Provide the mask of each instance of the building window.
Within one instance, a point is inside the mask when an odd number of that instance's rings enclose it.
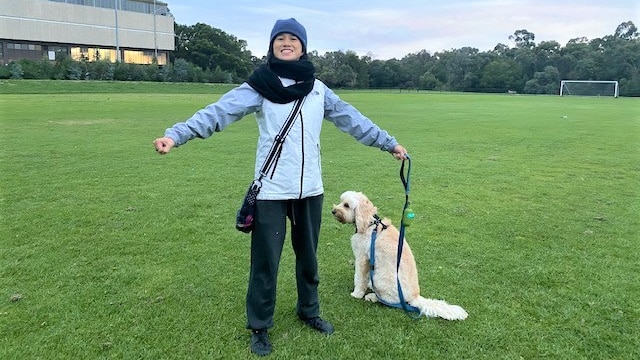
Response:
[[[47,51],[45,56],[51,61],[58,60],[61,56],[65,57],[68,53],[68,48],[65,46],[57,46],[49,45],[51,46],[47,46]]]
[[[63,53],[67,53],[68,49],[66,46],[48,46],[48,50],[51,51]]]
[[[124,50],[124,63],[147,64],[152,64],[154,57],[154,51],[150,50],[139,51],[135,50]],[[167,63],[166,53],[158,53],[157,63],[160,65],[166,65]]]
[[[88,60],[88,49],[86,48],[76,47],[72,47],[71,50],[71,58],[74,60],[79,61],[84,60]]]
[[[41,51],[43,46],[39,45],[32,44],[18,43],[7,43],[7,49],[18,50],[37,51]]]
[[[144,64],[148,64],[152,62],[148,58],[147,52],[143,51],[124,50],[124,62],[129,63]],[[151,60],[153,56],[154,55],[151,55]]]
[[[71,47],[71,59],[78,61],[88,61],[107,60],[114,63],[117,59],[117,54],[116,50],[112,49],[99,48],[85,47]]]
[[[160,65],[167,65],[167,56],[168,54],[164,52],[160,53],[159,51],[157,59],[157,64]]]
[[[112,62],[116,62],[118,59],[117,51],[115,49],[111,49],[88,47],[81,47],[75,46],[71,48],[71,59],[78,61],[91,61],[106,60]]]

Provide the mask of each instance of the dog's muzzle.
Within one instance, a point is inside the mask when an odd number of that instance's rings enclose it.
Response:
[[[343,223],[345,222],[344,218],[340,212],[336,211],[336,209],[333,209],[331,212],[334,217],[338,222]]]

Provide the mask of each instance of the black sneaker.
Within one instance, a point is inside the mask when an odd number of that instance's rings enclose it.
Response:
[[[269,338],[268,333],[266,328],[261,330],[251,330],[251,351],[259,356],[265,356],[270,354],[272,350],[272,345]]]
[[[334,332],[334,328],[332,324],[326,321],[319,317],[312,317],[314,318],[302,319],[302,320],[306,325],[324,334],[329,335],[333,333]]]

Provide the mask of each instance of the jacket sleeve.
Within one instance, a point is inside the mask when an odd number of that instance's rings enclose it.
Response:
[[[338,129],[353,136],[357,141],[365,145],[379,148],[384,151],[392,152],[395,147],[398,143],[395,138],[372,122],[371,120],[358,111],[355,107],[344,101],[330,89],[325,85],[324,118],[331,121]]]
[[[195,113],[193,116],[184,122],[177,123],[165,131],[165,136],[174,140],[175,146],[179,146],[194,138],[206,138],[211,136],[215,132],[220,132],[230,124],[242,118],[246,115],[253,113],[259,110],[262,104],[263,97],[247,84],[243,84],[226,93],[216,102],[209,105]]]

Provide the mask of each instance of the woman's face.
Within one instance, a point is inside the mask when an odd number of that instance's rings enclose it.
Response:
[[[281,33],[276,36],[273,42],[273,53],[276,58],[280,60],[287,61],[296,61],[300,59],[303,54],[303,46],[301,41],[295,35],[288,33]]]

